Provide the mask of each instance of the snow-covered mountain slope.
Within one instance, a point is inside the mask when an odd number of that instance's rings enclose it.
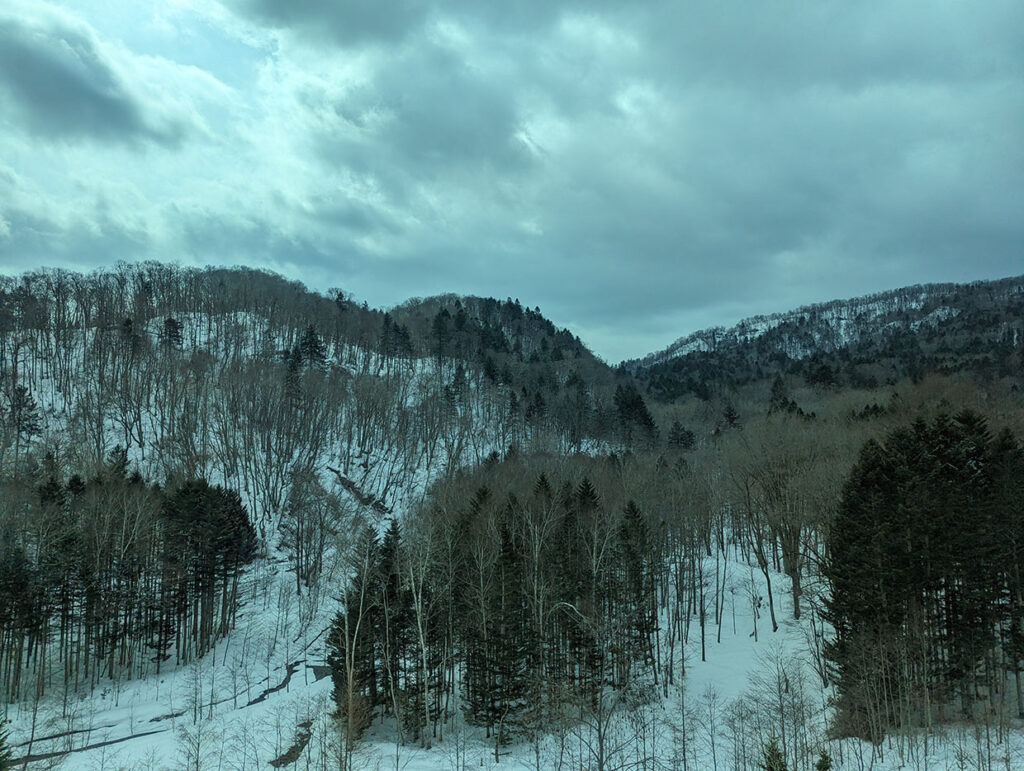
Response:
[[[732,327],[701,330],[680,339],[666,349],[626,363],[627,368],[650,383],[654,392],[674,397],[679,391],[678,384],[720,381],[743,382],[788,372],[810,372],[812,367],[827,363],[836,375],[846,368],[850,378],[889,378],[913,374],[914,367],[937,371],[971,364],[979,354],[999,355],[1002,349],[1018,346],[1024,327],[1024,277],[960,285],[940,284],[915,286],[873,295],[806,306],[792,311],[745,319]]]

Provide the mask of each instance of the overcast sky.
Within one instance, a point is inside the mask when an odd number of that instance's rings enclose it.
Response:
[[[57,3],[5,0],[0,5],[0,272],[16,273],[46,265],[85,269],[136,259],[263,266],[322,290],[338,286],[378,307],[446,291],[520,299],[576,333],[609,362],[650,352],[693,330],[756,314],[915,283],[993,278],[1024,273],[1024,4],[1019,0],[896,2],[633,0],[72,0]]]

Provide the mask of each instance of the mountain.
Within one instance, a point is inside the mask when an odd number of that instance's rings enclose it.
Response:
[[[0,698],[12,724],[0,727],[0,752],[30,766],[163,768],[372,767],[686,768],[739,767],[826,768],[830,753],[841,767],[893,768],[915,752],[922,767],[948,767],[966,751],[980,758],[993,723],[971,723],[956,741],[935,734],[962,714],[998,716],[999,758],[1024,757],[1020,647],[1024,566],[1018,522],[1024,421],[1013,376],[1019,372],[1021,281],[915,288],[801,309],[691,336],[667,352],[611,370],[571,333],[517,300],[441,295],[376,310],[339,289],[320,294],[268,272],[245,269],[190,269],[145,262],[83,275],[54,269],[0,279]],[[874,759],[881,737],[893,729],[905,752]],[[875,565],[876,532],[889,533],[887,558]],[[863,595],[904,599],[888,614],[884,602],[857,603]],[[870,393],[846,387],[873,380],[889,385]]]
[[[643,381],[656,398],[672,399],[686,393],[705,394],[710,386],[735,386],[781,374],[800,375],[813,384],[869,387],[893,382],[904,377],[918,378],[927,373],[949,373],[965,370],[1007,375],[1018,367],[1024,319],[1024,277],[970,283],[918,285],[847,300],[839,300],[802,307],[792,311],[748,318],[729,328],[715,327],[683,337],[662,351],[623,364]]]

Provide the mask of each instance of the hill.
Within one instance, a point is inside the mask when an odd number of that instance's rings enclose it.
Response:
[[[164,768],[367,767],[760,768],[775,751],[791,770],[833,767],[948,767],[970,754],[978,768],[1010,767],[1024,759],[1021,682],[1019,482],[1024,476],[1019,358],[1021,281],[915,288],[795,311],[695,334],[666,352],[612,371],[570,333],[516,300],[441,295],[374,310],[339,289],[321,295],[273,274],[245,269],[183,269],[149,262],[86,275],[50,270],[0,280],[0,678],[14,758],[31,766]],[[894,601],[856,604],[860,592]],[[875,532],[898,533],[876,549]]]
[[[859,387],[889,385],[905,377],[919,379],[928,373],[949,374],[966,370],[999,376],[1019,371],[1024,315],[1024,276],[969,284],[937,284],[913,286],[863,297],[811,305],[788,312],[748,318],[729,328],[711,328],[683,337],[664,350],[623,364],[643,381],[652,395],[669,400],[687,393],[704,394],[717,385],[735,386],[780,375],[801,376],[806,382]]]

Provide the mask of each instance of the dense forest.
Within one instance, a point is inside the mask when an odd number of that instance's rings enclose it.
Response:
[[[16,759],[41,758],[43,711],[73,727],[81,700],[209,666],[207,708],[177,709],[182,767],[214,767],[212,746],[229,747],[242,768],[260,765],[250,739],[236,747],[202,733],[216,711],[253,707],[280,692],[270,685],[275,660],[290,680],[298,661],[318,660],[329,675],[330,698],[295,721],[307,767],[360,768],[382,734],[401,747],[454,753],[454,768],[468,765],[464,738],[472,733],[497,764],[513,752],[532,767],[818,769],[856,764],[883,758],[888,751],[928,767],[929,737],[944,725],[981,725],[974,766],[996,768],[1024,720],[1024,557],[1021,281],[910,290],[807,310],[715,345],[609,368],[574,335],[515,299],[439,296],[373,310],[339,289],[321,295],[269,273],[242,269],[190,269],[147,262],[84,275],[53,270],[0,279],[0,691],[14,727],[0,747]],[[726,703],[687,690],[692,668],[713,660],[728,637],[764,646],[790,632],[802,638],[797,662],[776,656],[755,696]],[[231,657],[233,645],[255,646],[255,625],[277,613],[260,654]],[[218,666],[231,681],[215,699]],[[291,733],[284,732],[278,757],[289,757]]]

